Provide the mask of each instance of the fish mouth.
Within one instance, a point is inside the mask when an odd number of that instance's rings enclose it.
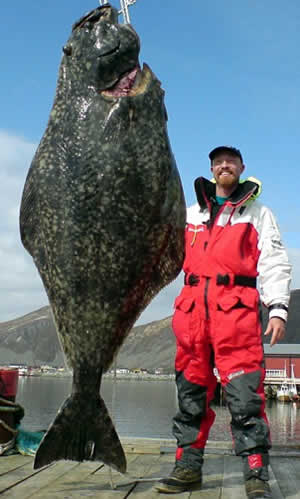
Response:
[[[142,71],[139,65],[136,66],[132,69],[123,74],[115,84],[111,87],[107,89],[101,91],[100,94],[106,98],[111,99],[122,97],[133,97],[145,93],[150,83],[153,76],[152,72],[148,65],[144,63]]]
[[[120,42],[119,39],[113,48],[106,48],[105,46],[100,50],[98,55],[98,59],[101,59],[115,54],[119,51],[120,47]]]

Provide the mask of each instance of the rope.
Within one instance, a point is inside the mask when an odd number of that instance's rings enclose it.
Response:
[[[24,408],[19,404],[0,397],[0,412],[7,413],[15,413],[15,420],[19,420],[20,421],[24,416]]]
[[[13,434],[13,435],[17,435],[18,434],[18,430],[14,429],[7,424],[6,422],[1,419],[0,420],[0,425],[7,431]]]
[[[10,407],[12,406],[1,406],[0,404],[0,412],[17,412],[21,410],[23,410],[19,407],[21,406]]]

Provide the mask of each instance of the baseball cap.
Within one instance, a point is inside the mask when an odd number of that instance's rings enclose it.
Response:
[[[224,153],[227,153],[232,155],[238,157],[241,161],[243,164],[243,160],[242,155],[239,149],[236,148],[231,146],[219,146],[215,148],[209,153],[209,158],[212,162],[217,155]]]

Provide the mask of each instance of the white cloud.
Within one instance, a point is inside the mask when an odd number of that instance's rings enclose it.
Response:
[[[19,232],[19,210],[23,187],[30,163],[36,148],[36,144],[32,144],[24,139],[0,130],[0,211],[1,215],[0,222],[0,322],[10,320],[29,313],[49,303],[41,281],[33,261],[21,244]],[[183,277],[182,272],[175,281],[161,291],[158,295],[146,309],[136,324],[146,323],[172,315],[174,299],[179,293],[183,283]],[[292,289],[300,288],[300,249],[294,248],[287,250],[293,267]]]
[[[21,137],[15,136],[3,130],[0,130],[1,169],[1,173],[6,172],[12,180],[15,174],[21,174],[25,176],[28,170],[24,170],[24,165],[29,164],[36,148],[36,144],[30,143],[25,139]]]
[[[19,232],[19,210],[23,187],[30,163],[37,146],[23,139],[0,130],[0,211],[1,215],[0,222],[0,321],[10,320],[35,310],[47,304],[47,297],[36,269],[31,258],[21,244]]]

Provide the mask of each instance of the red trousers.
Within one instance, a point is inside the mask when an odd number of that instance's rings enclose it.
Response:
[[[177,349],[175,363],[179,410],[174,419],[173,433],[178,442],[177,459],[182,457],[183,449],[204,449],[215,415],[209,404],[213,399],[217,381],[213,369],[217,368],[226,397],[227,404],[232,416],[231,428],[236,454],[247,455],[259,452],[265,453],[270,446],[269,426],[265,412],[265,405],[263,381],[265,375],[257,290],[237,287],[224,295],[222,289],[215,288],[211,294],[214,300],[206,303],[200,288],[182,293],[176,300],[172,326],[176,337]]]

